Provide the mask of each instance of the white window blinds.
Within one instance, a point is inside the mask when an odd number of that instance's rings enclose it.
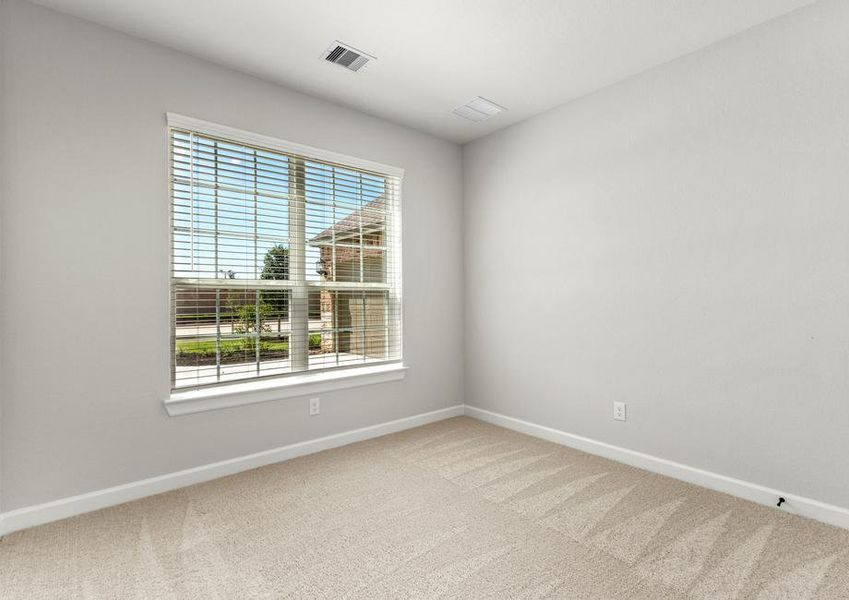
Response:
[[[173,125],[170,129],[171,227],[172,388],[189,388],[275,376],[401,360],[400,243],[400,178],[206,133]]]

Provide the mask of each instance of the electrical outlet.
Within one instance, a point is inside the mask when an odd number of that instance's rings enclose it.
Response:
[[[615,420],[626,421],[626,404],[623,402],[613,402],[613,417]]]
[[[320,415],[320,398],[316,397],[309,400],[309,415],[311,416]]]

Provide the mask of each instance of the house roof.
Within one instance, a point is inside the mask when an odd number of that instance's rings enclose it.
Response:
[[[342,237],[347,233],[359,233],[361,223],[363,230],[370,229],[384,224],[385,220],[386,202],[385,195],[380,195],[364,206],[348,215],[309,240],[311,244],[330,240],[336,237]]]

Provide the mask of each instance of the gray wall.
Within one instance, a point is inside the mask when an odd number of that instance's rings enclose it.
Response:
[[[5,77],[4,60],[6,52],[6,37],[2,35],[5,25],[7,0],[0,0],[0,316],[3,314],[3,304],[2,291],[5,287],[3,264],[3,223],[5,188],[4,166],[5,158],[5,145],[1,142],[5,137],[5,123],[6,119],[4,87]],[[3,377],[2,342],[4,338],[3,321],[0,317],[0,515],[4,511],[3,496],[3,418]]]
[[[466,286],[466,402],[475,406],[846,507],[849,502],[849,128],[849,3],[837,1],[817,4],[464,147]],[[614,399],[628,402],[627,423],[610,418]]]
[[[462,403],[462,225],[460,149],[456,145],[294,92],[49,10],[12,0],[2,34],[6,39],[2,153],[6,156],[2,234],[2,287],[3,509],[9,510]],[[285,400],[176,418],[167,417],[160,402],[169,394],[168,337],[168,202],[166,174],[166,110],[406,168],[403,205],[404,238],[405,352],[410,369],[405,381],[322,395],[322,415],[308,418],[306,399]]]

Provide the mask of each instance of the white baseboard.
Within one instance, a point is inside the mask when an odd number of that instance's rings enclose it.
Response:
[[[381,436],[464,414],[483,421],[694,484],[774,508],[779,495],[787,499],[780,510],[844,528],[849,529],[849,509],[807,498],[788,494],[781,491],[591,439],[470,406],[457,405],[452,407],[240,457],[42,504],[0,513],[0,535],[180,488],[297,457]]]
[[[493,424],[646,470],[774,508],[780,496],[787,500],[782,505],[781,510],[849,530],[849,509],[844,508],[804,497],[796,496],[770,488],[613,445],[466,405],[465,415]]]
[[[84,494],[19,509],[0,514],[0,536],[23,529],[184,487],[301,456],[389,434],[464,414],[464,406],[458,405],[451,407],[316,439],[302,442],[240,457]]]

